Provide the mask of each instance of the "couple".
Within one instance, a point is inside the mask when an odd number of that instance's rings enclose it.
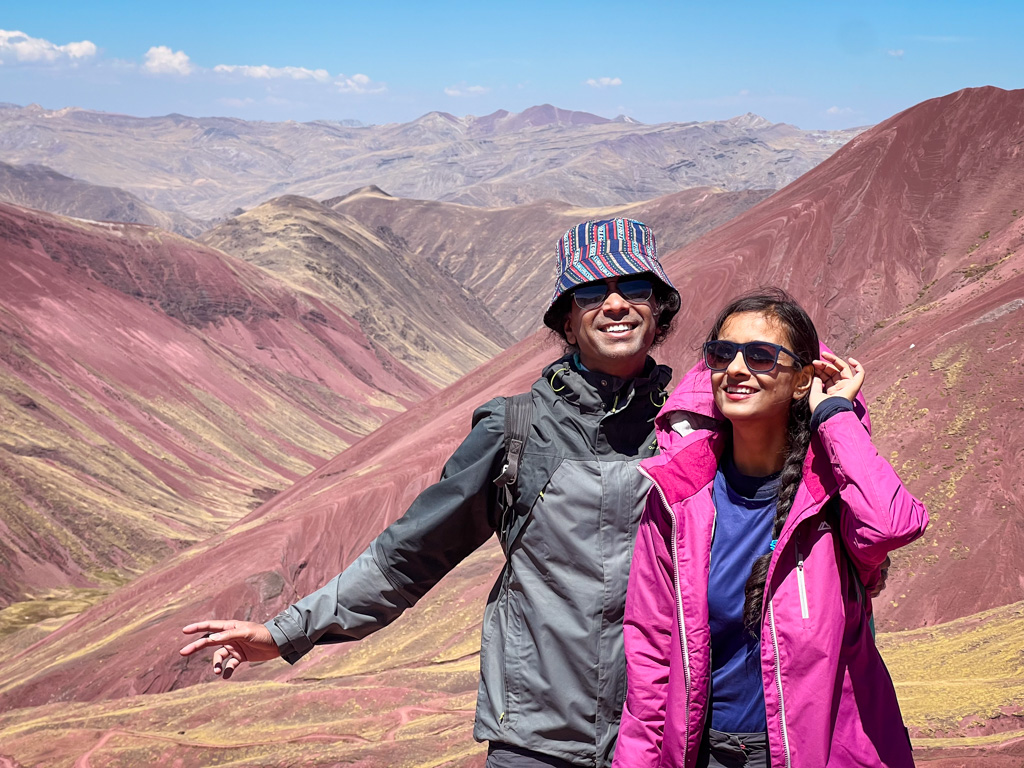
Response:
[[[531,390],[532,416],[521,456],[506,445],[506,398],[498,398],[475,411],[472,431],[446,464],[440,477],[340,575],[266,623],[211,619],[184,627],[200,637],[181,649],[184,656],[214,646],[213,670],[227,679],[241,663],[283,657],[292,664],[315,645],[360,639],[394,620],[495,532],[508,559],[486,605],[481,642],[481,676],[474,737],[489,742],[487,768],[614,766],[912,766],[913,760],[891,681],[871,638],[869,593],[878,587],[888,553],[923,534],[928,515],[871,444],[862,397],[863,366],[824,351],[808,315],[780,290],[740,297],[721,312],[708,334],[702,360],[667,398],[670,371],[647,354],[669,332],[681,300],[658,260],[654,235],[645,224],[626,219],[587,222],[570,229],[557,244],[557,283],[543,322],[564,340],[568,354],[548,366]],[[494,483],[510,462],[519,469],[510,493]]]

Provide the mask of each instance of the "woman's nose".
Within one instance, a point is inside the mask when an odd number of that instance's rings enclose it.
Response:
[[[727,369],[727,373],[732,376],[741,375],[750,375],[749,369],[747,368],[742,350],[737,350]]]

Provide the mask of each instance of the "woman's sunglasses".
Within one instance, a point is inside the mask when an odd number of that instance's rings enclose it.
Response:
[[[573,297],[576,304],[581,310],[589,310],[601,306],[606,299],[610,291],[607,283],[600,282],[579,287],[573,293]],[[627,301],[631,303],[642,303],[648,301],[653,293],[653,284],[649,279],[640,279],[622,280],[618,281],[615,290]]]
[[[763,341],[750,341],[742,344],[724,340],[713,340],[705,343],[703,349],[705,363],[710,370],[718,372],[726,371],[738,352],[742,352],[747,369],[753,373],[768,373],[774,370],[777,365],[780,352],[784,352],[795,360],[794,368],[802,368],[803,364],[797,355],[783,346]]]

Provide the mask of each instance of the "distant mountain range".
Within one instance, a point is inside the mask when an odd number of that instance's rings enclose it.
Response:
[[[0,162],[0,200],[21,206],[88,220],[146,224],[189,237],[196,237],[207,226],[180,213],[161,211],[149,205],[135,195],[120,189],[100,186],[68,177],[44,166],[34,165],[16,166]]]
[[[1020,348],[1024,325],[1024,92],[982,87],[917,105],[866,132],[799,180],[688,244],[666,248],[663,262],[685,298],[676,332],[656,354],[681,374],[694,363],[712,314],[737,292],[766,283],[784,286],[806,305],[829,344],[864,361],[877,446],[930,508],[933,523],[924,539],[896,553],[888,587],[876,604],[881,646],[893,672],[920,761],[945,768],[1019,765],[1024,686],[1019,640],[1024,631],[1019,575],[1024,569],[1024,505],[1018,474],[1021,435]],[[204,660],[186,661],[176,655],[178,626],[215,613],[263,620],[343,567],[430,482],[467,429],[473,408],[493,396],[524,390],[556,353],[543,330],[528,337],[443,390],[429,395],[223,532],[170,559],[72,620],[14,632],[0,643],[0,745],[26,766],[64,755],[116,756],[121,762],[194,766],[230,760],[240,765],[357,763],[374,767],[431,761],[466,768],[482,762],[469,737],[483,600],[503,557],[495,545],[479,551],[394,626],[354,646],[321,648],[295,668],[273,663],[246,670],[242,688],[210,683]],[[324,227],[355,223],[382,243],[389,237],[407,253],[429,253],[463,283],[471,271],[441,234],[447,215],[463,233],[462,208],[386,199],[378,190],[364,190],[327,207],[287,198],[239,219],[221,232],[262,230],[292,245]],[[11,212],[5,238],[23,244],[24,254],[7,272],[27,287],[38,271],[23,276],[19,263],[62,269],[33,245],[37,229]],[[303,277],[305,295],[322,301],[313,270],[296,268],[295,247],[243,247],[289,281]],[[649,216],[686,218],[701,202],[681,194],[650,203]],[[508,236],[508,221],[480,220],[510,247],[504,258],[514,265],[519,241]],[[485,306],[504,290],[499,277],[476,278]],[[18,306],[15,315],[52,316],[43,298]],[[225,322],[219,338],[244,337],[237,322]],[[61,376],[91,382],[90,374],[65,367]],[[708,192],[712,210],[737,204]]]
[[[409,123],[362,126],[327,121],[269,123],[227,118],[194,118],[181,115],[141,118],[69,108],[53,111],[34,106],[0,105],[0,160],[16,165],[36,164],[81,181],[128,191],[155,208],[203,221],[220,219],[287,193],[322,200],[373,184],[398,197],[500,207],[554,199],[580,206],[621,206],[696,187],[716,187],[732,191],[781,188],[832,154],[862,130],[805,131],[750,114],[723,121],[647,125],[630,120],[605,118],[543,105],[517,113],[501,111],[482,117],[459,117],[436,111]]]

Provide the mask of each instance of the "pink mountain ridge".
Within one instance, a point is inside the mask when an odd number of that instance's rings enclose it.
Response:
[[[983,627],[996,610],[1020,600],[1024,550],[1020,481],[1024,282],[1024,92],[981,87],[924,102],[865,132],[811,172],[740,216],[662,260],[685,300],[677,331],[656,355],[681,374],[696,361],[698,347],[714,312],[736,293],[764,284],[782,285],[807,307],[829,345],[864,362],[876,444],[930,509],[932,524],[925,538],[896,554],[888,588],[876,605],[880,631],[913,630],[961,619]],[[393,627],[358,645],[321,648],[295,667],[273,662],[239,673],[240,683],[211,682],[205,659],[179,659],[180,625],[209,616],[267,619],[289,602],[319,586],[350,561],[438,475],[441,464],[468,430],[471,410],[491,397],[525,390],[557,351],[542,331],[385,424],[222,532],[175,556],[36,643],[6,654],[0,663],[0,751],[28,764],[88,753],[97,765],[128,765],[131,758],[155,765],[201,765],[230,756],[236,765],[483,765],[469,734],[475,688],[475,657],[483,600],[502,555],[489,544]],[[999,711],[963,711],[962,722],[914,721],[912,735],[927,745],[919,759],[935,765],[1020,765],[1024,756],[1018,736],[1020,700],[1009,695]],[[202,376],[206,362],[154,378],[153,386],[175,386],[174,379]],[[928,742],[928,736],[960,737],[960,742]],[[26,249],[42,223],[25,230]],[[1004,738],[971,741],[986,732]]]

